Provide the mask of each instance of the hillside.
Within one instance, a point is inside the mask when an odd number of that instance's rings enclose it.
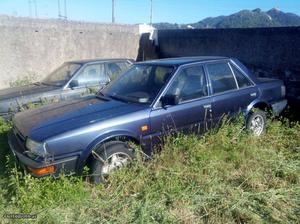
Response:
[[[198,22],[190,24],[182,24],[160,23],[154,24],[155,27],[159,29],[175,29],[182,28],[180,29],[195,28],[239,28],[262,27],[277,27],[296,26],[300,26],[300,16],[292,13],[286,13],[279,10],[275,8],[265,12],[260,9],[250,10],[243,10],[228,16],[209,17]]]

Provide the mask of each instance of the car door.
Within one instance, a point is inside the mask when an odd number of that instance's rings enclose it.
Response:
[[[110,81],[110,79],[106,71],[105,64],[103,63],[98,63],[96,64],[89,64],[84,67],[74,76],[65,90],[63,94],[63,98],[66,99],[72,99],[80,97],[91,93],[96,92]]]
[[[208,93],[207,79],[202,65],[198,64],[181,68],[176,74],[167,88],[161,96],[167,96],[174,95],[178,96],[179,101],[177,105],[163,107],[160,102],[154,107],[150,114],[151,134],[151,138],[154,144],[159,143],[162,137],[175,132],[190,133],[202,133],[209,128],[211,120],[211,100]]]
[[[218,125],[224,117],[231,118],[246,110],[247,106],[255,99],[258,93],[257,87],[253,83],[241,70],[234,65],[229,63],[229,61],[221,61],[223,62],[206,63],[206,69],[208,74],[212,95],[212,110],[213,124]]]

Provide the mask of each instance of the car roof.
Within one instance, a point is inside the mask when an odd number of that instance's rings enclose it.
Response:
[[[78,60],[68,61],[64,63],[71,63],[84,64],[97,62],[101,63],[106,62],[115,62],[124,61],[128,61],[135,62],[131,59],[121,58],[116,58],[112,59],[86,59]]]
[[[146,61],[137,63],[135,64],[149,64],[154,65],[152,64],[159,65],[179,66],[181,65],[199,62],[207,62],[211,61],[220,60],[229,59],[228,57],[214,56],[197,56],[193,57],[187,57],[169,58],[153,60]]]

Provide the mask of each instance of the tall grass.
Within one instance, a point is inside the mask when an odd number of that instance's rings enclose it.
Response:
[[[114,173],[105,186],[94,186],[84,181],[79,177],[68,178],[63,176],[57,180],[51,178],[37,179],[23,173],[15,166],[11,157],[8,153],[5,136],[10,126],[4,123],[0,123],[1,140],[0,207],[0,218],[9,213],[24,213],[37,214],[37,220],[24,220],[29,222],[50,223],[76,222],[85,223],[213,223],[299,223],[300,208],[300,124],[283,121],[273,121],[268,127],[266,132],[263,136],[258,138],[247,134],[243,129],[242,124],[225,124],[218,130],[201,137],[193,136],[180,136],[169,139],[161,152],[154,157],[151,161],[145,162],[138,160],[129,166]],[[6,167],[2,165],[7,158]],[[3,218],[3,222],[11,221]]]
[[[34,73],[29,73],[25,74],[25,76],[21,76],[24,78],[20,79],[19,79],[12,81],[9,83],[10,87],[17,87],[31,84],[36,81],[36,79],[37,75]]]

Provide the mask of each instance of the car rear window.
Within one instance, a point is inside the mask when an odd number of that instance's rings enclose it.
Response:
[[[121,61],[119,62],[107,63],[107,72],[111,80],[115,80],[117,78],[129,68],[131,64],[127,61]]]
[[[231,90],[237,89],[237,86],[232,72],[228,64],[229,63],[217,63],[213,64],[207,64],[207,67],[209,74],[213,91],[214,94],[219,93],[225,92]]]
[[[249,79],[238,69],[233,65],[231,65],[233,71],[239,86],[239,88],[244,88],[250,86],[252,86],[253,85]]]

